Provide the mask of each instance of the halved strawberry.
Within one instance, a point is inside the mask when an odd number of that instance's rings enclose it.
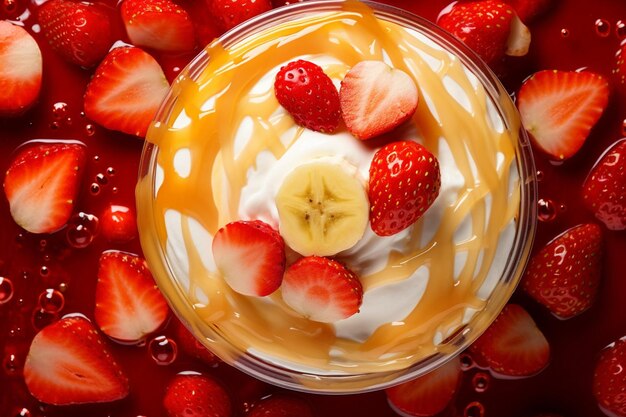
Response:
[[[524,128],[529,132],[536,146],[556,160],[564,160],[574,155],[583,145],[591,130],[602,114],[607,105],[610,90],[608,83],[602,76],[589,71],[574,72],[568,71],[544,70],[536,73],[524,81],[517,97],[517,104]]]
[[[88,320],[81,316],[68,316],[42,329],[33,339],[24,366],[24,379],[31,394],[41,402],[58,405],[107,402],[113,401],[126,397],[129,391],[128,380],[109,351],[106,342]]]
[[[386,389],[387,400],[392,408],[401,415],[406,416],[434,416],[446,409],[454,397],[460,385],[462,375],[461,364],[458,356],[438,368],[422,376],[407,382]]]
[[[247,417],[313,417],[313,412],[308,402],[294,395],[279,394],[264,398],[254,406],[254,407],[247,415]]]
[[[106,54],[115,40],[114,33],[111,23],[113,15],[100,4],[69,0],[50,0],[43,3],[38,12],[39,23],[43,34],[54,51],[68,61],[84,67],[90,67],[97,64]]]
[[[205,0],[207,3],[212,14],[219,24],[222,30],[226,31],[243,22],[272,8],[271,0]]]
[[[510,304],[505,307],[497,318],[478,340],[470,347],[470,351],[482,361],[484,360],[494,374],[509,377],[524,377],[536,374],[545,368],[548,364],[550,356],[550,345],[531,317],[520,305]]]
[[[533,256],[528,266],[522,281],[523,289],[532,297],[547,308],[557,317],[561,319],[567,319],[578,315],[587,310],[593,303],[596,297],[601,276],[602,254],[602,231],[598,225],[592,223],[579,225],[569,229],[555,238]]]
[[[23,28],[6,21],[0,21],[0,92],[0,116],[13,116],[22,113],[34,104],[40,94],[42,75],[42,56],[38,45],[31,35]]]
[[[119,47],[110,51],[96,70],[95,74],[87,86],[84,102],[85,114],[92,120],[108,129],[121,131],[125,133],[144,137],[150,124],[167,92],[169,87],[163,71],[155,59],[147,53],[136,47]]]
[[[277,290],[281,284],[285,267],[285,244],[279,233],[267,224],[258,220],[253,221],[237,221],[229,223],[217,232],[212,243],[212,250],[216,265],[227,283],[233,290],[243,295],[258,296],[266,296]]]
[[[606,347],[601,352],[596,363],[593,378],[593,392],[599,406],[607,416],[626,417],[626,335]]]
[[[418,91],[414,81],[408,74],[401,70],[392,68],[381,61],[362,61],[350,69],[342,81],[339,94],[342,116],[349,131],[358,138],[364,140],[389,132],[412,117],[416,110],[418,102]]]
[[[9,202],[11,214],[16,223],[31,233],[52,233],[63,227],[69,219],[73,211],[86,160],[86,151],[85,146],[77,142],[35,142],[26,145],[14,156],[6,172],[4,180],[4,191]]]
[[[121,6],[121,15],[129,38],[134,45],[166,52],[185,52],[193,50],[195,46],[194,24],[186,10],[170,0],[124,0]]]
[[[231,401],[229,395],[219,383],[210,377],[201,374],[191,373],[177,374],[170,382],[167,387],[163,401],[164,407],[169,417],[230,417],[233,415]]]
[[[626,139],[622,139],[611,146],[594,166],[583,184],[583,201],[586,207],[610,230],[626,230]]]
[[[178,347],[186,354],[192,357],[200,360],[209,365],[215,365],[220,362],[220,359],[216,356],[196,339],[182,323],[176,317],[173,320],[174,331]]]
[[[300,314],[313,321],[326,322],[333,322],[350,317],[358,312],[362,302],[363,294],[362,286],[356,274],[338,262],[329,258],[314,256],[302,257],[290,266],[285,273],[281,289],[282,297],[286,304]]]
[[[113,250],[102,252],[99,261],[98,277],[95,293],[95,321],[102,331],[111,338],[124,343],[135,343],[140,341],[163,325],[169,314],[169,309],[166,301],[158,289],[144,259],[132,254]]]

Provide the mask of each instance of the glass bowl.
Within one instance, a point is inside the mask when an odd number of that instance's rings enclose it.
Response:
[[[498,79],[474,53],[449,34],[424,19],[397,8],[371,2],[327,0],[303,2],[270,11],[232,29],[202,51],[176,79],[147,134],[136,191],[141,246],[158,285],[179,318],[204,345],[229,364],[264,381],[290,389],[324,393],[353,393],[380,389],[423,375],[458,355],[486,329],[508,301],[520,279],[531,248],[536,222],[536,178],[530,146],[513,103]],[[381,146],[389,136],[363,143],[352,137],[341,126],[337,135],[310,136],[277,108],[270,85],[279,66],[298,57],[318,61],[336,82],[359,59],[381,59],[408,70],[418,81],[421,107],[402,134],[414,135],[437,152],[442,168],[442,193],[420,221],[390,244],[371,238],[382,246],[364,244],[338,257],[363,273],[366,291],[361,317],[334,324],[319,324],[298,316],[281,302],[279,293],[263,298],[241,296],[228,288],[215,270],[211,252],[212,234],[227,222],[247,217],[255,197],[269,208],[260,217],[272,224],[271,191],[277,178],[261,175],[262,167],[282,161],[298,143],[346,141],[359,152],[336,147],[346,160]],[[389,284],[375,277],[380,270],[396,274],[405,268],[410,272]],[[302,157],[318,152],[316,145]],[[298,256],[289,251],[288,264]]]

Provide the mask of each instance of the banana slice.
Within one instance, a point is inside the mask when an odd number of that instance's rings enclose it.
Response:
[[[288,174],[277,193],[276,201],[279,217],[279,229],[286,243],[294,250],[304,256],[314,255],[329,256],[350,248],[362,237],[368,224],[369,208],[368,198],[363,182],[357,178],[354,167],[332,161],[320,160],[301,165]]]

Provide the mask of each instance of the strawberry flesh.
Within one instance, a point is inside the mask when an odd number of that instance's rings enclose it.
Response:
[[[586,140],[592,128],[597,122],[607,106],[609,94],[609,86],[604,77],[589,71],[574,72],[551,70],[544,70],[536,73],[523,82],[517,98],[517,103],[523,126],[530,134],[536,146],[552,158],[556,160],[565,160],[577,153]]]
[[[599,406],[606,415],[611,416],[623,417],[626,416],[626,381],[626,336],[609,345],[601,351],[596,363],[593,378],[593,392]]]
[[[86,162],[86,151],[85,146],[77,142],[35,142],[22,148],[12,160],[6,172],[4,182],[4,191],[9,202],[11,214],[16,223],[31,233],[52,233],[63,227],[69,219],[73,211]]]
[[[169,417],[232,417],[232,407],[230,397],[223,387],[213,379],[205,375],[188,373],[176,375],[167,386],[163,403]]]
[[[146,336],[160,328],[168,318],[169,309],[166,301],[158,289],[144,259],[135,255],[114,250],[103,252],[99,260],[98,279],[96,284],[95,299],[95,321],[102,331],[111,338],[124,343],[136,343],[144,340]]]
[[[40,401],[48,404],[61,405],[106,402],[118,400],[127,396],[129,391],[128,380],[109,351],[106,342],[88,320],[81,316],[68,316],[42,329],[34,338],[24,365],[24,379],[31,394]]]

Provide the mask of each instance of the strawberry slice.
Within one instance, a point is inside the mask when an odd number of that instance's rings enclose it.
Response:
[[[233,290],[243,295],[256,296],[266,296],[277,290],[281,284],[285,267],[285,244],[279,233],[270,226],[262,221],[256,220],[254,221],[237,221],[229,223],[217,232],[212,243],[212,250],[216,265],[227,283]]]
[[[369,184],[368,195],[370,203],[370,221],[372,230],[378,235],[387,236],[395,234],[405,229],[415,223],[433,203],[439,193],[441,182],[441,177],[438,160],[424,146],[413,141],[400,141],[390,143],[377,151],[372,160],[369,171]],[[409,187],[410,183],[416,186]]]
[[[4,191],[9,202],[11,214],[16,223],[31,233],[52,233],[63,227],[69,219],[73,211],[86,161],[86,147],[76,142],[36,142],[22,148],[12,160],[6,172],[4,182]]]
[[[505,307],[497,318],[476,342],[470,347],[470,351],[478,358],[484,360],[494,374],[509,377],[522,377],[531,376],[538,373],[548,365],[550,354],[550,345],[531,317],[520,305],[510,304]]]
[[[620,339],[610,344],[605,348],[601,352],[596,363],[593,379],[593,392],[600,408],[608,416],[612,416],[621,417],[626,416],[626,382],[626,335]]]
[[[350,69],[342,81],[339,94],[342,116],[349,131],[358,138],[364,140],[389,132],[412,117],[416,110],[418,102],[418,91],[414,81],[407,73],[398,69],[393,69],[381,61],[362,61]]]
[[[271,9],[272,5],[270,0],[204,0],[206,1],[213,16],[223,31],[229,30],[235,26],[253,17]]]
[[[328,258],[316,256],[310,256],[301,258],[290,266],[285,273],[281,290],[284,302],[297,312],[310,320],[329,323],[350,317],[358,312],[362,302],[363,294],[362,286],[356,274],[338,262]]]
[[[0,92],[0,116],[14,116],[22,113],[32,106],[38,98],[41,89],[42,71],[42,56],[38,45],[31,35],[23,28],[6,21],[0,21]]]
[[[458,356],[438,368],[422,376],[412,380],[387,389],[386,390],[387,399],[391,407],[399,414],[405,416],[432,416],[437,415],[443,411],[452,401],[459,388],[462,376],[461,364]]]
[[[576,316],[587,310],[593,303],[597,294],[601,275],[602,253],[602,233],[600,227],[595,224],[582,224],[569,229],[554,239],[532,257],[522,281],[523,289],[532,297],[547,308],[557,317],[561,319],[568,319]]]
[[[536,73],[524,81],[518,95],[517,103],[523,125],[530,134],[537,147],[556,160],[564,160],[574,155],[583,145],[591,130],[602,114],[608,103],[609,91],[608,82],[601,76],[590,71],[575,72],[551,70],[544,70]]]
[[[106,342],[88,320],[81,316],[68,316],[43,328],[34,338],[24,365],[24,379],[31,394],[41,402],[57,405],[108,402],[126,397],[129,391],[128,380],[109,351]]]
[[[583,201],[586,207],[610,230],[626,230],[626,139],[617,142],[608,149],[592,169],[583,185]]]
[[[294,395],[280,394],[263,398],[247,415],[247,417],[266,417],[270,416],[277,417],[313,417],[313,412],[308,402]]]
[[[163,403],[169,417],[230,417],[233,415],[231,401],[229,395],[220,384],[210,377],[201,374],[191,373],[177,374],[170,382],[167,387]]]
[[[115,40],[114,32],[112,28],[112,14],[102,6],[98,4],[68,0],[50,0],[43,3],[37,12],[42,32],[53,50],[69,62],[85,67],[92,67],[102,60]]]
[[[150,124],[167,93],[169,86],[162,69],[154,58],[137,47],[120,47],[111,50],[96,70],[94,75],[87,87],[84,100],[85,113],[90,119],[108,129],[115,130],[134,135],[144,137]]]
[[[157,287],[144,259],[131,254],[114,250],[110,250],[102,253],[99,260],[98,276],[95,293],[95,321],[102,331],[111,338],[124,343],[135,343],[144,340],[146,336],[160,328],[168,317],[169,311],[167,303]]]
[[[170,0],[124,0],[121,6],[121,15],[129,38],[134,45],[166,52],[187,52],[193,50],[195,46],[194,24],[186,10]]]

